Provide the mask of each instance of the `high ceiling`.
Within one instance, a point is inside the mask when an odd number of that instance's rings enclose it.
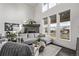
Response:
[[[35,7],[40,3],[25,3],[28,5],[34,7]]]
[[[40,3],[0,3],[0,5],[10,5],[8,4],[13,5],[26,5],[34,7],[35,7]]]

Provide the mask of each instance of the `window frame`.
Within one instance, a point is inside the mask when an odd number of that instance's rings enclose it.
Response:
[[[71,34],[71,16],[70,16],[71,10],[70,9],[62,12],[63,12],[59,13],[60,21],[59,23],[60,23],[59,28],[60,28],[60,39],[62,39],[62,40],[70,40],[70,38],[71,36],[70,35]],[[69,36],[68,36],[68,39],[67,38],[63,38],[61,37],[62,34],[61,32],[62,30],[66,30],[64,27],[68,27],[69,26],[69,29],[68,30],[69,33],[68,34]],[[66,16],[66,12],[68,13],[69,12],[69,15],[67,15],[67,17],[70,17],[66,19],[63,18],[66,18],[66,17],[62,17],[62,19],[61,19],[61,14],[65,13],[65,16]],[[67,22],[69,22],[70,24],[68,24],[66,25]],[[61,26],[61,23],[63,26]],[[64,19],[64,20],[63,19]],[[62,28],[61,27],[62,27]],[[64,35],[64,34],[63,35]],[[67,35],[67,34],[66,35]]]

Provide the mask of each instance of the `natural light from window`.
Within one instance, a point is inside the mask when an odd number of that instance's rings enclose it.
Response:
[[[57,3],[49,3],[49,8],[51,8],[57,5],[55,4]]]
[[[43,3],[42,6],[42,12],[44,12],[53,7],[56,6],[56,3]]]

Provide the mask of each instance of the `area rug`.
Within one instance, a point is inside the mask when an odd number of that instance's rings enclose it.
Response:
[[[51,44],[47,46],[42,53],[39,54],[39,56],[56,56],[59,51],[60,51],[62,47],[61,47],[54,45]]]

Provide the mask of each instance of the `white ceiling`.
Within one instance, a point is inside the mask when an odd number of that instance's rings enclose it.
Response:
[[[27,5],[32,7],[36,7],[39,3],[0,3],[0,5]]]
[[[28,5],[34,7],[35,7],[40,3],[25,3]]]

